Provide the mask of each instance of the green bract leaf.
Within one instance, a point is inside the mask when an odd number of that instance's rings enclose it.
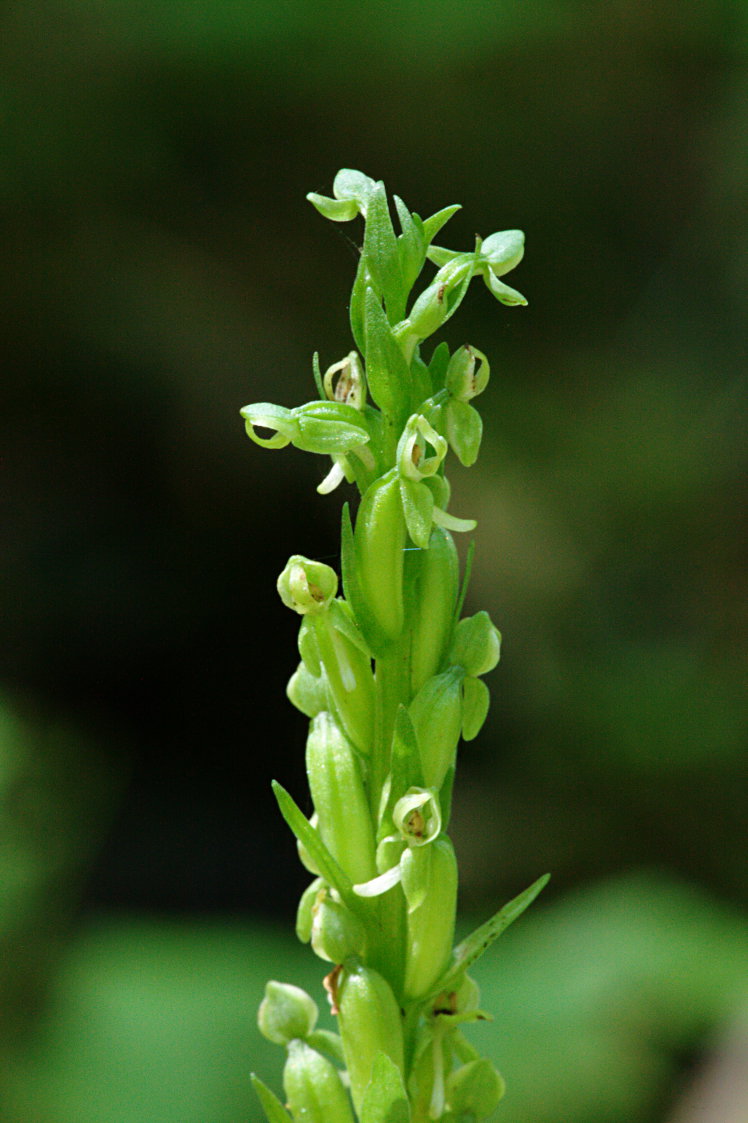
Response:
[[[393,196],[400,222],[402,233],[398,240],[398,248],[401,271],[405,292],[409,292],[422,269],[425,259],[425,243],[422,232],[403,202],[398,196]]]
[[[333,221],[340,222],[350,221],[358,215],[359,209],[355,201],[334,199],[314,193],[308,193],[306,197],[323,217]]]
[[[293,1123],[292,1119],[278,1098],[255,1074],[251,1074],[251,1081],[261,1105],[268,1123]]]
[[[379,296],[384,298],[387,310],[387,317],[392,324],[403,318],[407,294],[402,275],[398,245],[392,224],[383,183],[378,182],[369,194],[363,252],[373,285]]]
[[[426,244],[430,243],[433,239],[454,214],[462,207],[457,204],[445,207],[423,221],[423,231]],[[435,260],[430,254],[431,260]]]
[[[360,902],[353,892],[352,883],[322,841],[318,832],[304,815],[288,792],[276,781],[272,781],[272,787],[283,817],[299,842],[306,850],[323,879],[338,891],[342,900],[355,912],[360,911]]]
[[[360,1111],[360,1123],[410,1123],[411,1116],[409,1104],[401,1072],[395,1063],[385,1053],[379,1053],[373,1063],[371,1080],[365,1091]]]
[[[492,917],[467,937],[454,949],[450,966],[435,986],[434,993],[450,988],[484,953],[491,945],[532,903],[550,880],[550,874],[544,874],[529,887],[504,906]]]
[[[347,602],[351,605],[357,624],[371,653],[379,658],[387,649],[391,642],[370,610],[360,585],[358,569],[356,561],[353,528],[351,522],[349,504],[343,505],[341,533],[341,565],[344,588]]]
[[[372,658],[372,652],[356,623],[351,607],[344,601],[337,599],[330,604],[330,620],[334,628],[343,635],[359,650],[369,658]]]
[[[366,370],[370,392],[380,409],[397,424],[403,420],[409,405],[408,385],[409,381],[409,368],[394,336],[389,322],[373,289],[369,287],[366,291],[364,309],[365,316]]]

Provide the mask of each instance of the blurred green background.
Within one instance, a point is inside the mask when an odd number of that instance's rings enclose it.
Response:
[[[274,580],[291,552],[327,558],[336,551],[340,496],[318,497],[319,464],[299,452],[265,453],[247,443],[237,410],[255,399],[294,405],[313,396],[311,351],[327,366],[350,349],[346,307],[360,230],[326,224],[303,199],[308,190],[327,192],[339,166],[361,167],[422,214],[462,202],[442,241],[459,249],[501,227],[527,231],[527,258],[509,280],[530,298],[528,309],[503,309],[478,285],[445,336],[486,350],[494,375],[481,403],[487,434],[478,468],[453,474],[456,513],[479,518],[471,607],[487,607],[505,636],[488,725],[462,755],[454,822],[465,918],[481,919],[547,868],[555,875],[543,897],[477,972],[496,1022],[476,1039],[508,1076],[507,1123],[676,1123],[693,1082],[748,1011],[745,505],[747,448],[746,293],[748,286],[748,6],[738,1],[479,0],[315,5],[311,0],[38,0],[4,5],[0,17],[0,162],[3,548],[0,744],[0,1119],[20,1123],[255,1123],[249,1069],[277,1082],[282,1058],[257,1036],[253,1018],[268,975],[306,983],[323,1006],[320,965],[289,934],[303,875],[268,789],[274,775],[304,801],[303,720],[284,700],[297,627],[274,595]],[[725,1112],[687,1119],[726,1123]]]

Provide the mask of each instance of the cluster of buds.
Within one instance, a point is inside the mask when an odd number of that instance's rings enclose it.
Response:
[[[287,687],[290,701],[310,719],[305,760],[314,812],[309,820],[286,791],[275,785],[281,811],[296,836],[301,860],[313,878],[299,903],[296,932],[330,968],[324,982],[340,1034],[317,1029],[317,1007],[311,997],[290,984],[270,982],[259,1014],[260,1031],[287,1049],[284,1083],[286,1106],[256,1077],[255,1086],[269,1122],[329,1123],[487,1119],[503,1095],[503,1080],[462,1034],[463,1023],[486,1019],[468,970],[485,949],[532,901],[547,879],[542,878],[454,948],[458,874],[454,850],[447,833],[458,743],[476,737],[486,718],[490,697],[482,677],[500,661],[500,635],[485,611],[460,618],[470,566],[461,585],[454,533],[473,530],[476,522],[450,514],[445,462],[450,448],[465,467],[478,458],[482,421],[472,402],[489,383],[489,363],[475,347],[438,345],[426,361],[421,345],[455,313],[474,277],[481,276],[496,299],[509,306],[527,302],[498,278],[521,261],[524,236],[517,230],[492,235],[462,254],[432,244],[457,207],[448,207],[424,221],[394,197],[401,233],[396,236],[384,187],[359,172],[344,170],[335,179],[332,197],[308,196],[319,212],[335,222],[365,218],[365,236],[349,309],[356,348],[322,374],[316,355],[313,368],[319,399],[293,409],[260,402],[241,410],[251,440],[273,450],[289,445],[330,457],[333,463],[317,489],[325,495],[344,481],[357,485],[361,497],[354,519],[345,504],[341,536],[342,595],[334,568],[296,554],[277,580],[281,600],[300,616],[299,663]],[[409,295],[427,260],[437,265],[436,275],[414,300]]]

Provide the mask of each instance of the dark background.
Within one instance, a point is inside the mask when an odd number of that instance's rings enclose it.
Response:
[[[555,874],[547,908],[641,871],[655,900],[671,885],[695,895],[694,916],[727,909],[737,933],[746,909],[745,485],[746,451],[746,11],[740,2],[500,2],[365,4],[151,2],[40,0],[4,7],[0,39],[2,455],[4,774],[0,811],[6,823],[5,921],[8,1046],[13,1055],[44,1015],[60,959],[100,916],[176,918],[288,925],[305,879],[268,789],[276,776],[304,802],[303,719],[284,700],[297,627],[275,595],[275,579],[291,552],[335,560],[341,495],[316,496],[321,464],[296,451],[266,452],[247,443],[238,410],[252,400],[297,404],[314,396],[310,354],[319,349],[323,368],[351,348],[346,309],[361,228],[325,223],[303,198],[309,189],[327,193],[339,166],[362,168],[424,216],[453,201],[464,204],[440,240],[461,250],[497,228],[526,230],[526,261],[507,279],[530,298],[528,308],[503,309],[478,284],[444,336],[487,352],[493,376],[481,403],[487,435],[477,468],[453,471],[455,513],[479,518],[471,608],[487,608],[505,636],[487,727],[463,753],[454,814],[464,910],[483,915],[547,868]],[[654,1120],[722,1012],[710,1008],[670,1052],[670,1074],[640,1106],[589,1108],[593,1120]],[[194,1120],[245,1118],[236,1102]],[[573,1116],[534,1105],[533,1123]]]

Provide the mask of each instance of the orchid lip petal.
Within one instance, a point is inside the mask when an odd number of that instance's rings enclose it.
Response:
[[[352,887],[354,891],[358,896],[367,898],[381,895],[400,882],[402,875],[399,863],[382,874],[366,882],[357,884]]]

